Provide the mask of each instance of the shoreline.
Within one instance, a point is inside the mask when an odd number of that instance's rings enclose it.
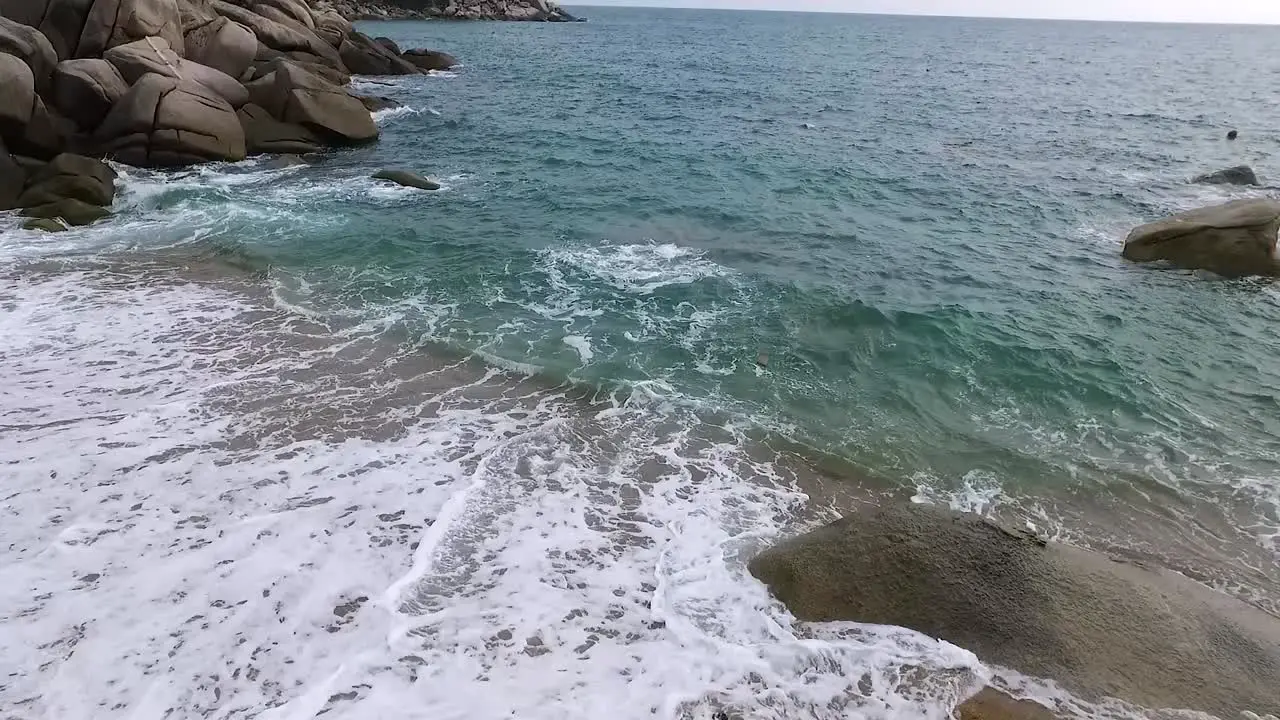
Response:
[[[240,428],[218,439],[211,435],[202,449],[188,447],[178,455],[203,464],[225,453],[233,468],[295,453],[295,447],[339,447],[355,443],[398,448],[443,409],[486,424],[486,417],[507,417],[552,406],[576,407],[568,417],[552,420],[552,426],[573,428],[568,436],[622,450],[591,418],[650,411],[600,399],[599,391],[498,370],[473,357],[445,358],[414,340],[361,323],[335,333],[325,322],[273,307],[266,277],[218,262],[193,264],[180,254],[155,257],[139,266],[136,255],[79,269],[61,264],[40,270],[40,264],[7,272],[9,282],[19,281],[32,270],[56,283],[58,275],[91,276],[105,271],[113,286],[107,294],[128,293],[130,287],[152,294],[169,285],[202,287],[241,298],[229,304],[238,314],[196,330],[191,339],[201,354],[213,353],[199,364],[233,376],[249,371],[241,380],[213,379],[200,404],[231,421],[213,423],[210,428]],[[911,502],[902,492],[849,484],[849,479],[817,472],[814,462],[766,440],[740,457],[747,465],[731,474],[741,484],[767,466],[781,484],[766,493],[783,492],[788,485],[803,490],[808,499],[791,506],[790,517],[776,529],[775,540],[818,525],[857,504],[899,504]],[[1044,686],[996,668],[1001,689],[1045,702],[1075,703],[1047,693]],[[717,430],[702,418],[705,439],[686,446],[692,456],[728,441],[743,450],[746,436],[717,437]],[[425,595],[401,621],[414,625],[413,614],[445,610]],[[683,420],[672,425],[656,416],[652,431],[671,432],[687,425]],[[304,504],[332,492],[319,486],[301,496]],[[389,503],[404,497],[404,490],[387,486],[381,491]],[[449,456],[467,457],[474,447],[465,443],[449,451]],[[53,420],[28,429],[6,423],[10,431],[39,432]],[[402,533],[399,547],[412,547],[417,532]],[[652,467],[652,481],[663,483],[662,460]],[[767,536],[756,536],[749,545],[759,551],[768,545]],[[295,339],[284,345],[271,338],[282,332]],[[392,515],[405,509],[386,505],[378,515]],[[252,501],[257,491],[237,490],[244,501]],[[696,482],[708,470],[705,466],[691,477]],[[438,399],[452,396],[457,399],[443,404]],[[413,585],[395,581],[403,589]]]

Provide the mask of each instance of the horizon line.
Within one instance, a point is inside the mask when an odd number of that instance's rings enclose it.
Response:
[[[572,8],[609,9],[613,8],[634,9],[659,9],[725,12],[750,12],[872,16],[881,17],[956,19],[1035,21],[1044,22],[1076,22],[1173,25],[1199,25],[1253,27],[1280,27],[1280,21],[1198,20],[1183,19],[1179,20],[1075,17],[1058,16],[995,15],[918,12],[883,12],[877,11],[780,8],[750,8],[723,6],[701,6],[685,4],[667,4],[649,3],[635,4],[628,2],[604,5],[584,3],[559,3]]]

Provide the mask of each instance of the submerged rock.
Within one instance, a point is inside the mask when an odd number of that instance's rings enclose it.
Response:
[[[87,225],[109,216],[110,212],[99,206],[87,203],[74,198],[66,198],[54,202],[24,209],[21,214],[26,217],[48,219],[61,219],[71,225],[80,226]]]
[[[1127,237],[1123,252],[1125,258],[1136,262],[1167,261],[1181,268],[1208,270],[1227,277],[1237,277],[1253,275],[1276,275],[1280,270],[1275,259],[1277,233],[1280,228],[1280,201],[1265,199],[1236,201],[1184,213],[1136,228]]]
[[[1199,176],[1193,179],[1193,183],[1210,184],[1251,185],[1256,186],[1260,184],[1255,172],[1248,166],[1242,165]]]
[[[67,230],[68,228],[56,219],[46,218],[29,218],[20,226],[25,230],[38,230],[48,232],[62,232]]]
[[[931,506],[894,506],[861,510],[833,524],[770,549],[751,561],[750,569],[799,619],[809,621],[850,621],[906,627],[972,650],[985,661],[1058,682],[1089,700],[1107,696],[1154,708],[1183,708],[1233,717],[1244,711],[1280,714],[1280,619],[1173,572],[1113,560],[1099,554],[1039,540],[1023,532],[1005,529],[977,516],[956,513]]]
[[[387,180],[404,186],[427,190],[437,190],[441,187],[439,183],[412,172],[403,170],[382,170],[371,176],[375,179]]]

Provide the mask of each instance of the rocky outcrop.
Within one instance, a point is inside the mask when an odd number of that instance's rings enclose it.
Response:
[[[143,166],[168,167],[208,161],[235,161],[249,152],[311,152],[375,139],[378,133],[370,112],[393,105],[386,99],[353,97],[344,87],[354,74],[414,74],[426,72],[405,58],[391,40],[376,42],[355,30],[342,14],[321,0],[0,0],[0,143],[0,205],[14,205],[20,190],[11,152],[42,161],[69,150]]]
[[[1241,165],[1212,173],[1201,175],[1193,179],[1193,183],[1208,184],[1220,184],[1256,186],[1260,184],[1254,170],[1248,166]]]
[[[1259,199],[1237,201],[1184,213],[1139,227],[1132,231],[1126,240],[1123,252],[1124,258],[1137,262],[1165,261],[1182,268],[1208,270],[1227,277],[1280,274],[1275,255],[1277,233],[1280,228],[1280,201]]]
[[[1117,561],[1091,552],[1039,540],[1023,532],[1003,528],[981,518],[927,506],[911,505],[861,509],[840,521],[765,551],[750,562],[750,570],[802,621],[850,621],[906,627],[972,650],[984,661],[1057,682],[1090,700],[1110,696],[1149,708],[1185,708],[1232,718],[1247,710],[1264,715],[1280,712],[1280,619],[1158,567]]]

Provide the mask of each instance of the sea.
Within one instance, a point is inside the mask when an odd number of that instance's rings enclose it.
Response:
[[[585,24],[363,22],[365,33],[455,54],[463,65],[427,76],[355,79],[355,89],[403,104],[377,114],[381,141],[286,167],[268,157],[166,173],[122,167],[114,218],[57,235],[19,230],[19,218],[0,215],[0,711],[3,720],[407,720],[945,718],[962,698],[987,683],[1052,704],[1064,717],[1143,717],[1144,708],[1088,704],[1050,682],[985,664],[967,650],[901,628],[797,622],[745,569],[757,551],[870,503],[929,503],[984,514],[1062,543],[1143,555],[1274,612],[1280,602],[1280,291],[1273,282],[1130,264],[1119,253],[1130,228],[1173,212],[1233,199],[1272,196],[1280,182],[1280,62],[1276,28],[576,7]],[[1242,163],[1258,169],[1262,188],[1196,185],[1191,177]],[[370,179],[381,168],[409,169],[441,180],[440,191],[423,192]]]

